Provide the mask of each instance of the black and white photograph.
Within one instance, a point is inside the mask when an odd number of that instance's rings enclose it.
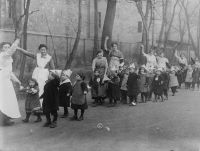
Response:
[[[0,0],[0,151],[200,151],[200,0]]]

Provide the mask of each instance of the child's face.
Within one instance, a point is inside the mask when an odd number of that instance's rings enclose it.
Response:
[[[129,69],[130,73],[134,73],[135,69],[134,68],[130,68],[130,71]]]
[[[64,81],[64,80],[69,79],[67,75],[66,74],[62,72],[61,75],[61,80]]]
[[[99,74],[98,70],[97,72],[96,70],[94,73],[95,76],[98,76]]]
[[[49,72],[48,78],[49,80],[53,80],[54,78],[53,73],[51,72]]]
[[[76,75],[76,80],[79,80],[77,81],[81,80],[81,77],[79,75]]]
[[[161,73],[158,69],[156,72],[156,75],[160,75]]]
[[[29,85],[30,87],[34,87],[35,85],[35,81],[29,80]]]
[[[143,72],[144,74],[144,69],[143,68],[140,70],[142,74]]]

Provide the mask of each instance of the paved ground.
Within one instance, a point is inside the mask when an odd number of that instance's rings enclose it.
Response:
[[[200,92],[189,91],[185,90],[181,90],[175,97],[170,96],[169,100],[162,103],[155,103],[149,102],[145,104],[139,104],[135,107],[130,107],[126,105],[119,105],[118,107],[110,108],[103,106],[95,108],[90,107],[86,112],[85,120],[81,122],[73,122],[68,119],[59,119],[57,128],[53,129],[42,127],[44,119],[42,123],[35,124],[31,122],[28,124],[23,124],[20,119],[16,121],[15,125],[11,127],[0,127],[1,144],[1,150],[6,151],[65,151],[63,150],[72,151],[200,151]],[[110,131],[106,130],[105,128],[101,129],[96,128],[98,123],[101,123],[105,126],[109,127]],[[24,116],[23,106],[25,101],[21,100],[20,103],[22,114]],[[59,113],[61,114],[62,109]]]

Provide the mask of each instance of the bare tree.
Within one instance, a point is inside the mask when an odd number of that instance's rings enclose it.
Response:
[[[163,40],[164,31],[167,21],[167,13],[169,0],[162,0],[162,19],[161,28],[159,34],[158,42],[158,46],[159,48]]]
[[[98,36],[99,29],[98,26],[99,26],[98,23],[98,1],[96,0],[94,0],[94,44],[93,57],[95,57],[95,55],[98,49],[99,49]]]
[[[27,30],[29,15],[29,9],[31,1],[32,0],[24,0],[24,13],[25,19],[24,17],[23,32],[23,49],[25,49],[26,51],[27,47]],[[21,66],[19,79],[22,80],[23,78],[25,67],[26,57],[24,54],[22,57],[22,61]]]
[[[24,11],[20,16],[20,13],[18,13],[18,9],[17,4],[18,1],[14,0],[9,0],[9,1],[11,5],[12,13],[11,17],[12,16],[13,23],[15,32],[15,38],[17,37],[22,28],[23,27],[21,27],[23,23],[22,22],[25,16],[26,16],[25,11],[26,13],[25,9],[26,11],[26,5],[24,5]],[[34,13],[40,10],[33,10],[35,11],[28,12],[28,14],[29,16]],[[26,4],[26,0],[24,0],[24,4]]]
[[[197,47],[194,40],[193,36],[191,32],[191,24],[190,26],[191,18],[192,13],[191,15],[188,10],[189,2],[184,0],[181,0],[181,4],[184,11],[186,22],[187,27],[188,35],[189,40],[187,41],[190,41],[193,49],[195,51],[195,55],[198,56],[198,52]],[[195,8],[193,11],[194,13]]]
[[[104,43],[105,44],[106,37],[107,37],[108,35],[109,39],[107,42],[109,43],[107,43],[109,47],[111,44],[112,38],[112,34],[114,22],[116,9],[117,0],[108,0],[107,3],[107,8],[104,22],[102,35],[101,42],[101,48],[106,52],[105,49],[106,50]],[[109,54],[105,53],[106,58],[108,55]]]
[[[175,15],[175,10],[176,12],[177,5],[179,1],[180,0],[176,0],[173,7],[171,18],[169,20],[168,28],[166,30],[164,36],[164,50],[166,50],[167,43],[169,36],[169,34],[171,30]]]
[[[82,0],[79,0],[78,9],[79,7],[78,12],[78,29],[75,41],[73,47],[72,52],[70,54],[69,58],[66,63],[65,68],[66,69],[70,68],[72,63],[72,61],[73,61],[77,51],[80,38],[81,33],[82,19],[82,12],[81,14],[82,10]]]
[[[146,8],[144,13],[143,8],[143,4],[142,0],[134,0],[136,4],[137,9],[141,17],[143,24],[142,42],[144,46],[145,50],[145,52],[148,52],[149,48],[149,33],[152,23],[152,1],[150,0],[146,0]]]

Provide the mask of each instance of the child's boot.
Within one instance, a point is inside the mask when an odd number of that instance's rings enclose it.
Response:
[[[37,120],[33,122],[37,123],[42,121],[42,119],[40,113],[36,113],[37,119]]]
[[[28,123],[29,121],[29,120],[31,113],[27,112],[26,114],[26,118],[23,120],[21,120],[25,123]]]

